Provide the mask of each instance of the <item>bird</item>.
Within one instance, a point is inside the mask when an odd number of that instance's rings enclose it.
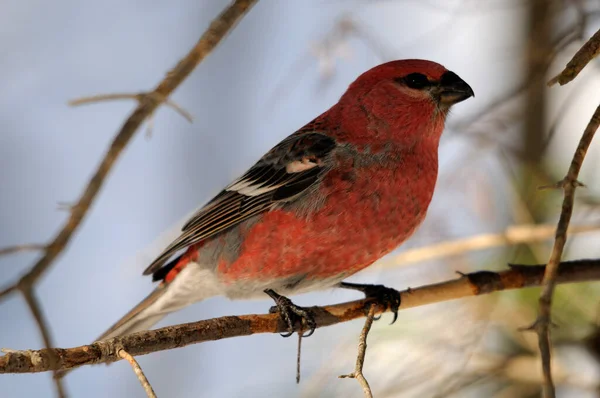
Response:
[[[370,265],[399,246],[410,237],[423,220],[433,195],[438,173],[438,145],[449,110],[454,105],[475,95],[472,88],[456,74],[435,62],[417,59],[387,61],[363,73],[352,83],[332,107],[273,147],[246,172],[228,185],[189,219],[178,237],[142,272],[158,284],[150,294],[101,336],[100,340],[149,329],[169,313],[214,296],[223,296],[233,299],[249,299],[270,296],[291,334],[299,317],[314,333],[315,322],[308,310],[293,303],[287,296],[336,287],[360,290],[367,296],[387,300],[396,319],[401,297],[396,290],[379,285],[347,283],[343,280]]]

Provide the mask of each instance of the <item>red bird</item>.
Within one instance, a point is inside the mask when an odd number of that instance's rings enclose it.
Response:
[[[343,279],[363,269],[396,248],[412,235],[424,218],[435,188],[438,165],[438,144],[450,106],[474,95],[471,87],[455,74],[436,63],[423,60],[400,60],[386,63],[365,72],[354,81],[334,106],[274,147],[243,175],[233,182],[194,215],[185,225],[182,232],[144,272],[160,283],[152,293],[103,335],[101,339],[148,329],[167,314],[209,297],[223,295],[233,299],[259,297],[265,293],[273,298],[291,333],[297,316],[303,318],[313,332],[315,325],[309,312],[283,296],[332,287],[353,288],[387,301],[396,314],[399,304],[399,295],[396,291],[379,286],[343,283]]]

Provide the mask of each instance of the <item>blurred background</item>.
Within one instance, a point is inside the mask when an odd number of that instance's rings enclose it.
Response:
[[[427,58],[443,64],[472,85],[477,97],[455,107],[441,144],[438,186],[425,223],[411,241],[377,265],[352,277],[353,282],[381,283],[401,289],[455,278],[456,271],[501,270],[508,263],[545,263],[553,242],[526,238],[547,224],[552,229],[560,212],[561,190],[536,190],[563,178],[582,132],[600,100],[600,75],[596,61],[568,86],[549,89],[544,85],[600,26],[600,0],[399,0],[395,1],[289,0],[260,2],[171,98],[194,116],[193,125],[165,106],[153,117],[151,135],[145,126],[127,148],[74,239],[37,289],[57,347],[70,347],[90,342],[152,290],[152,283],[140,273],[176,232],[187,216],[255,162],[269,148],[333,104],[353,79],[372,66],[392,59]],[[66,101],[88,95],[144,91],[153,88],[186,52],[229,1],[156,0],[54,1],[0,1],[0,246],[47,242],[67,218],[65,206],[77,199],[112,138],[135,105],[132,101],[109,102],[73,108]],[[535,334],[517,331],[536,319],[538,289],[525,289],[401,311],[397,323],[389,327],[390,314],[373,325],[364,371],[376,397],[539,397],[541,376]],[[295,385],[296,338],[262,335],[205,343],[137,358],[159,397],[314,397],[363,396],[357,381],[336,379],[354,368],[358,336],[364,322],[360,320],[320,330],[303,342],[302,382]],[[559,286],[556,293],[554,330],[557,392],[560,397],[600,397],[599,284]],[[587,188],[579,190],[572,224],[578,228],[569,241],[565,258],[599,258],[600,202],[600,144],[594,142],[580,175]],[[66,389],[72,397],[145,397],[128,363],[79,368],[66,378]],[[0,346],[15,349],[42,348],[39,332],[22,297],[16,294],[0,303]],[[401,253],[445,241],[525,230],[519,245],[507,241],[484,250],[470,251],[468,244],[459,255],[409,263]],[[272,304],[271,300],[234,302],[215,297],[167,317],[159,326],[235,314],[265,312]],[[42,397],[55,395],[50,373],[0,376],[0,389],[5,397]],[[7,284],[27,270],[38,254],[21,253],[0,258],[0,283]],[[350,291],[328,291],[294,298],[299,305],[326,304],[360,298]]]

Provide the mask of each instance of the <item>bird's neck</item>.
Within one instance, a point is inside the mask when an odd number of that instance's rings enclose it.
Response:
[[[442,132],[444,128],[445,114],[436,109],[434,105],[423,104],[395,105],[393,103],[373,104],[363,101],[340,101],[332,110],[331,120],[339,120],[340,124],[333,132],[339,142],[351,144],[358,147],[364,146],[375,152],[380,148],[384,149],[393,146],[402,148],[433,147],[437,149]]]

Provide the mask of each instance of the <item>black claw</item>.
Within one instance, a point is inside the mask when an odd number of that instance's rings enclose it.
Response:
[[[393,319],[391,324],[395,323],[398,317],[398,312],[401,302],[401,295],[397,290],[380,285],[358,284],[343,282],[341,282],[338,287],[362,291],[367,298],[372,298],[379,304],[389,309],[393,314]],[[375,320],[381,319],[381,315],[373,319]]]
[[[280,295],[271,289],[266,289],[264,292],[272,298],[275,302],[276,306],[271,307],[269,311],[271,313],[277,312],[288,327],[288,332],[279,334],[283,337],[289,337],[294,333],[296,321],[299,321],[308,327],[308,333],[301,336],[304,337],[310,337],[314,332],[317,326],[312,313],[309,309],[295,305],[291,300],[284,296]]]

